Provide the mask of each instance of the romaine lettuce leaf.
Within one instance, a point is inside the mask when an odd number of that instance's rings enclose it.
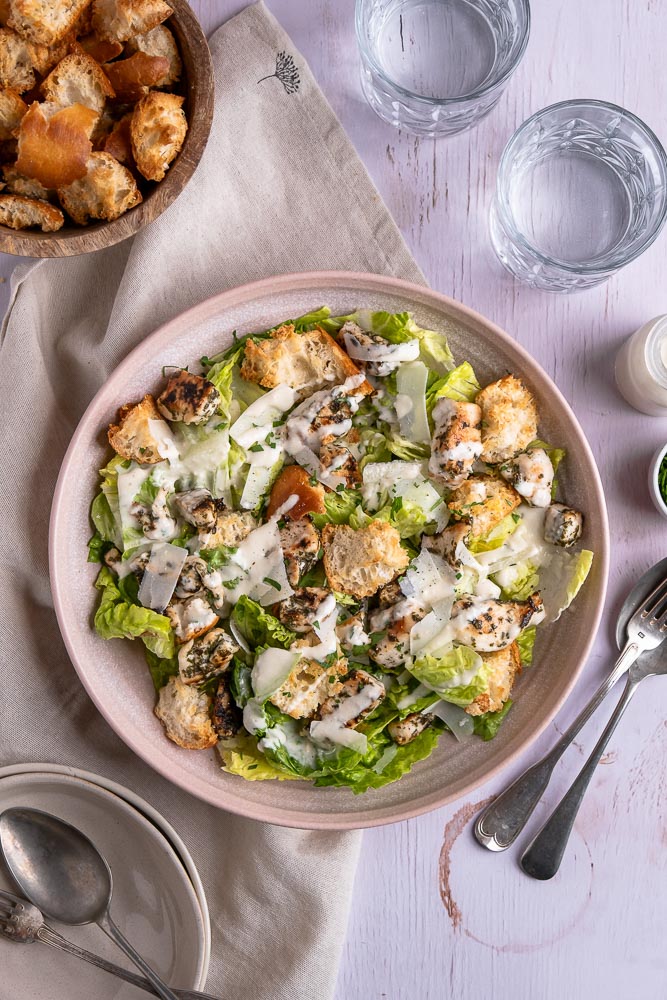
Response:
[[[232,612],[232,618],[252,649],[262,646],[269,646],[287,649],[297,638],[296,634],[285,627],[279,620],[269,613],[257,603],[245,595],[241,595]]]
[[[100,604],[95,614],[94,623],[98,633],[103,639],[120,638],[141,638],[147,648],[161,659],[170,659],[175,653],[174,635],[169,618],[125,600],[117,582],[108,567],[103,567],[98,575],[95,585],[101,592]]]
[[[430,385],[426,394],[426,400],[427,410],[430,415],[437,400],[444,396],[457,401],[470,402],[474,401],[481,388],[473,369],[469,362],[464,362]]]
[[[340,524],[349,524],[350,516],[361,503],[361,495],[358,491],[347,489],[327,492],[324,498],[324,502],[326,510],[326,514],[312,514],[312,521],[319,530],[327,523]]]
[[[530,562],[521,562],[506,567],[489,578],[502,588],[501,599],[516,600],[525,600],[539,588],[539,575],[536,567]]]
[[[533,649],[537,630],[536,626],[529,626],[521,632],[516,641],[519,648],[521,661],[522,665],[527,666],[532,664],[533,656]]]
[[[396,746],[384,732],[369,741],[369,749],[363,761],[345,763],[329,773],[321,773],[315,780],[315,786],[347,786],[357,795],[371,788],[378,788],[397,780],[404,774],[410,771],[414,764],[428,757],[435,748],[442,728],[435,724],[424,731],[407,745],[397,747],[396,751],[380,772],[375,769],[388,749]],[[345,750],[340,757],[351,752]]]
[[[228,773],[238,775],[248,780],[267,780],[271,779],[286,780],[300,780],[303,776],[293,772],[286,772],[271,762],[257,747],[257,741],[254,737],[247,735],[239,735],[232,738],[219,741],[217,748],[222,760],[222,769]]]
[[[547,622],[553,622],[559,619],[561,615],[570,605],[585,582],[593,562],[593,553],[586,549],[574,554],[557,548],[540,577],[541,592],[544,603]]]
[[[411,442],[397,434],[389,434],[385,437],[388,450],[395,456],[400,459],[408,461],[422,460],[430,455],[430,447],[425,444]]]
[[[385,506],[373,515],[374,519],[385,521],[389,523],[398,530],[401,538],[408,538],[423,533],[425,527],[429,522],[429,518],[421,506],[411,501],[396,496],[392,503]]]
[[[501,724],[512,706],[513,702],[510,698],[499,711],[493,712],[488,712],[478,716],[473,717],[474,733],[484,741],[488,741],[492,739],[496,736]]]
[[[170,658],[162,658],[157,655],[146,648],[145,653],[146,658],[153,682],[155,688],[158,692],[168,681],[170,677],[178,675],[179,671],[178,657],[175,655]]]
[[[468,544],[469,551],[475,554],[494,550],[501,547],[504,543],[516,530],[521,521],[520,515],[512,513],[503,518],[487,535],[471,539]]]
[[[491,665],[484,661],[475,650],[468,646],[460,645],[438,655],[427,655],[418,657],[409,669],[419,681],[438,693],[442,699],[464,707],[487,690],[489,677],[492,669]]]

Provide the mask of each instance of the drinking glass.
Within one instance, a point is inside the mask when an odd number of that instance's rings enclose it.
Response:
[[[370,105],[383,120],[412,134],[435,137],[453,134],[472,127],[493,108],[524,53],[529,36],[530,12],[528,0],[356,0],[356,29],[361,57],[361,81],[363,91]]]
[[[633,114],[615,105],[595,100],[572,100],[553,105],[532,115],[513,135],[502,154],[490,222],[492,244],[502,264],[517,277],[532,286],[553,291],[570,292],[598,285],[638,256],[657,238],[667,216],[667,160],[665,151],[652,131]]]

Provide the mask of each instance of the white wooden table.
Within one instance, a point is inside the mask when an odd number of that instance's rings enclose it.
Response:
[[[415,820],[366,833],[337,993],[339,1000],[599,1000],[655,1000],[667,996],[667,949],[664,943],[667,888],[667,684],[647,680],[611,742],[581,810],[561,872],[549,884],[532,881],[516,866],[520,845],[499,857],[484,851],[473,842],[470,820],[480,806],[556,739],[600,681],[612,660],[614,613],[637,575],[667,553],[667,523],[652,509],[646,486],[647,463],[654,449],[667,438],[667,421],[640,415],[626,406],[614,387],[613,361],[620,342],[648,318],[667,311],[667,233],[641,258],[604,286],[568,298],[519,287],[496,263],[488,242],[487,216],[501,150],[514,128],[536,109],[569,97],[607,98],[637,113],[667,142],[665,74],[667,3],[661,0],[532,0],[533,29],[525,59],[496,110],[474,131],[436,142],[401,135],[375,117],[361,97],[351,0],[267,0],[307,62],[346,129],[432,287],[470,305],[506,329],[538,359],[571,402],[595,452],[606,489],[613,547],[607,610],[595,650],[570,701],[537,744],[501,778],[454,805]],[[558,767],[552,786],[529,829],[534,830],[575,774],[609,714],[610,706],[592,721]],[[245,6],[241,0],[192,0],[207,32]],[[8,278],[16,259],[0,255],[0,274]]]

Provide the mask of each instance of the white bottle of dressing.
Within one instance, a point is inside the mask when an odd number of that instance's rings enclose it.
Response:
[[[628,403],[639,411],[650,415],[667,417],[667,315],[661,315],[647,322],[625,342],[618,354],[615,366],[615,375],[618,388]]]

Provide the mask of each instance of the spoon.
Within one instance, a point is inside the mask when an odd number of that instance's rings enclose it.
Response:
[[[165,1000],[177,1000],[176,996],[163,982],[129,943],[112,920],[109,911],[112,894],[112,875],[108,864],[88,838],[75,828],[52,815],[34,809],[13,807],[0,814],[0,848],[11,874],[27,898],[49,917],[69,925],[97,924],[125,953],[149,981],[158,995]]]

